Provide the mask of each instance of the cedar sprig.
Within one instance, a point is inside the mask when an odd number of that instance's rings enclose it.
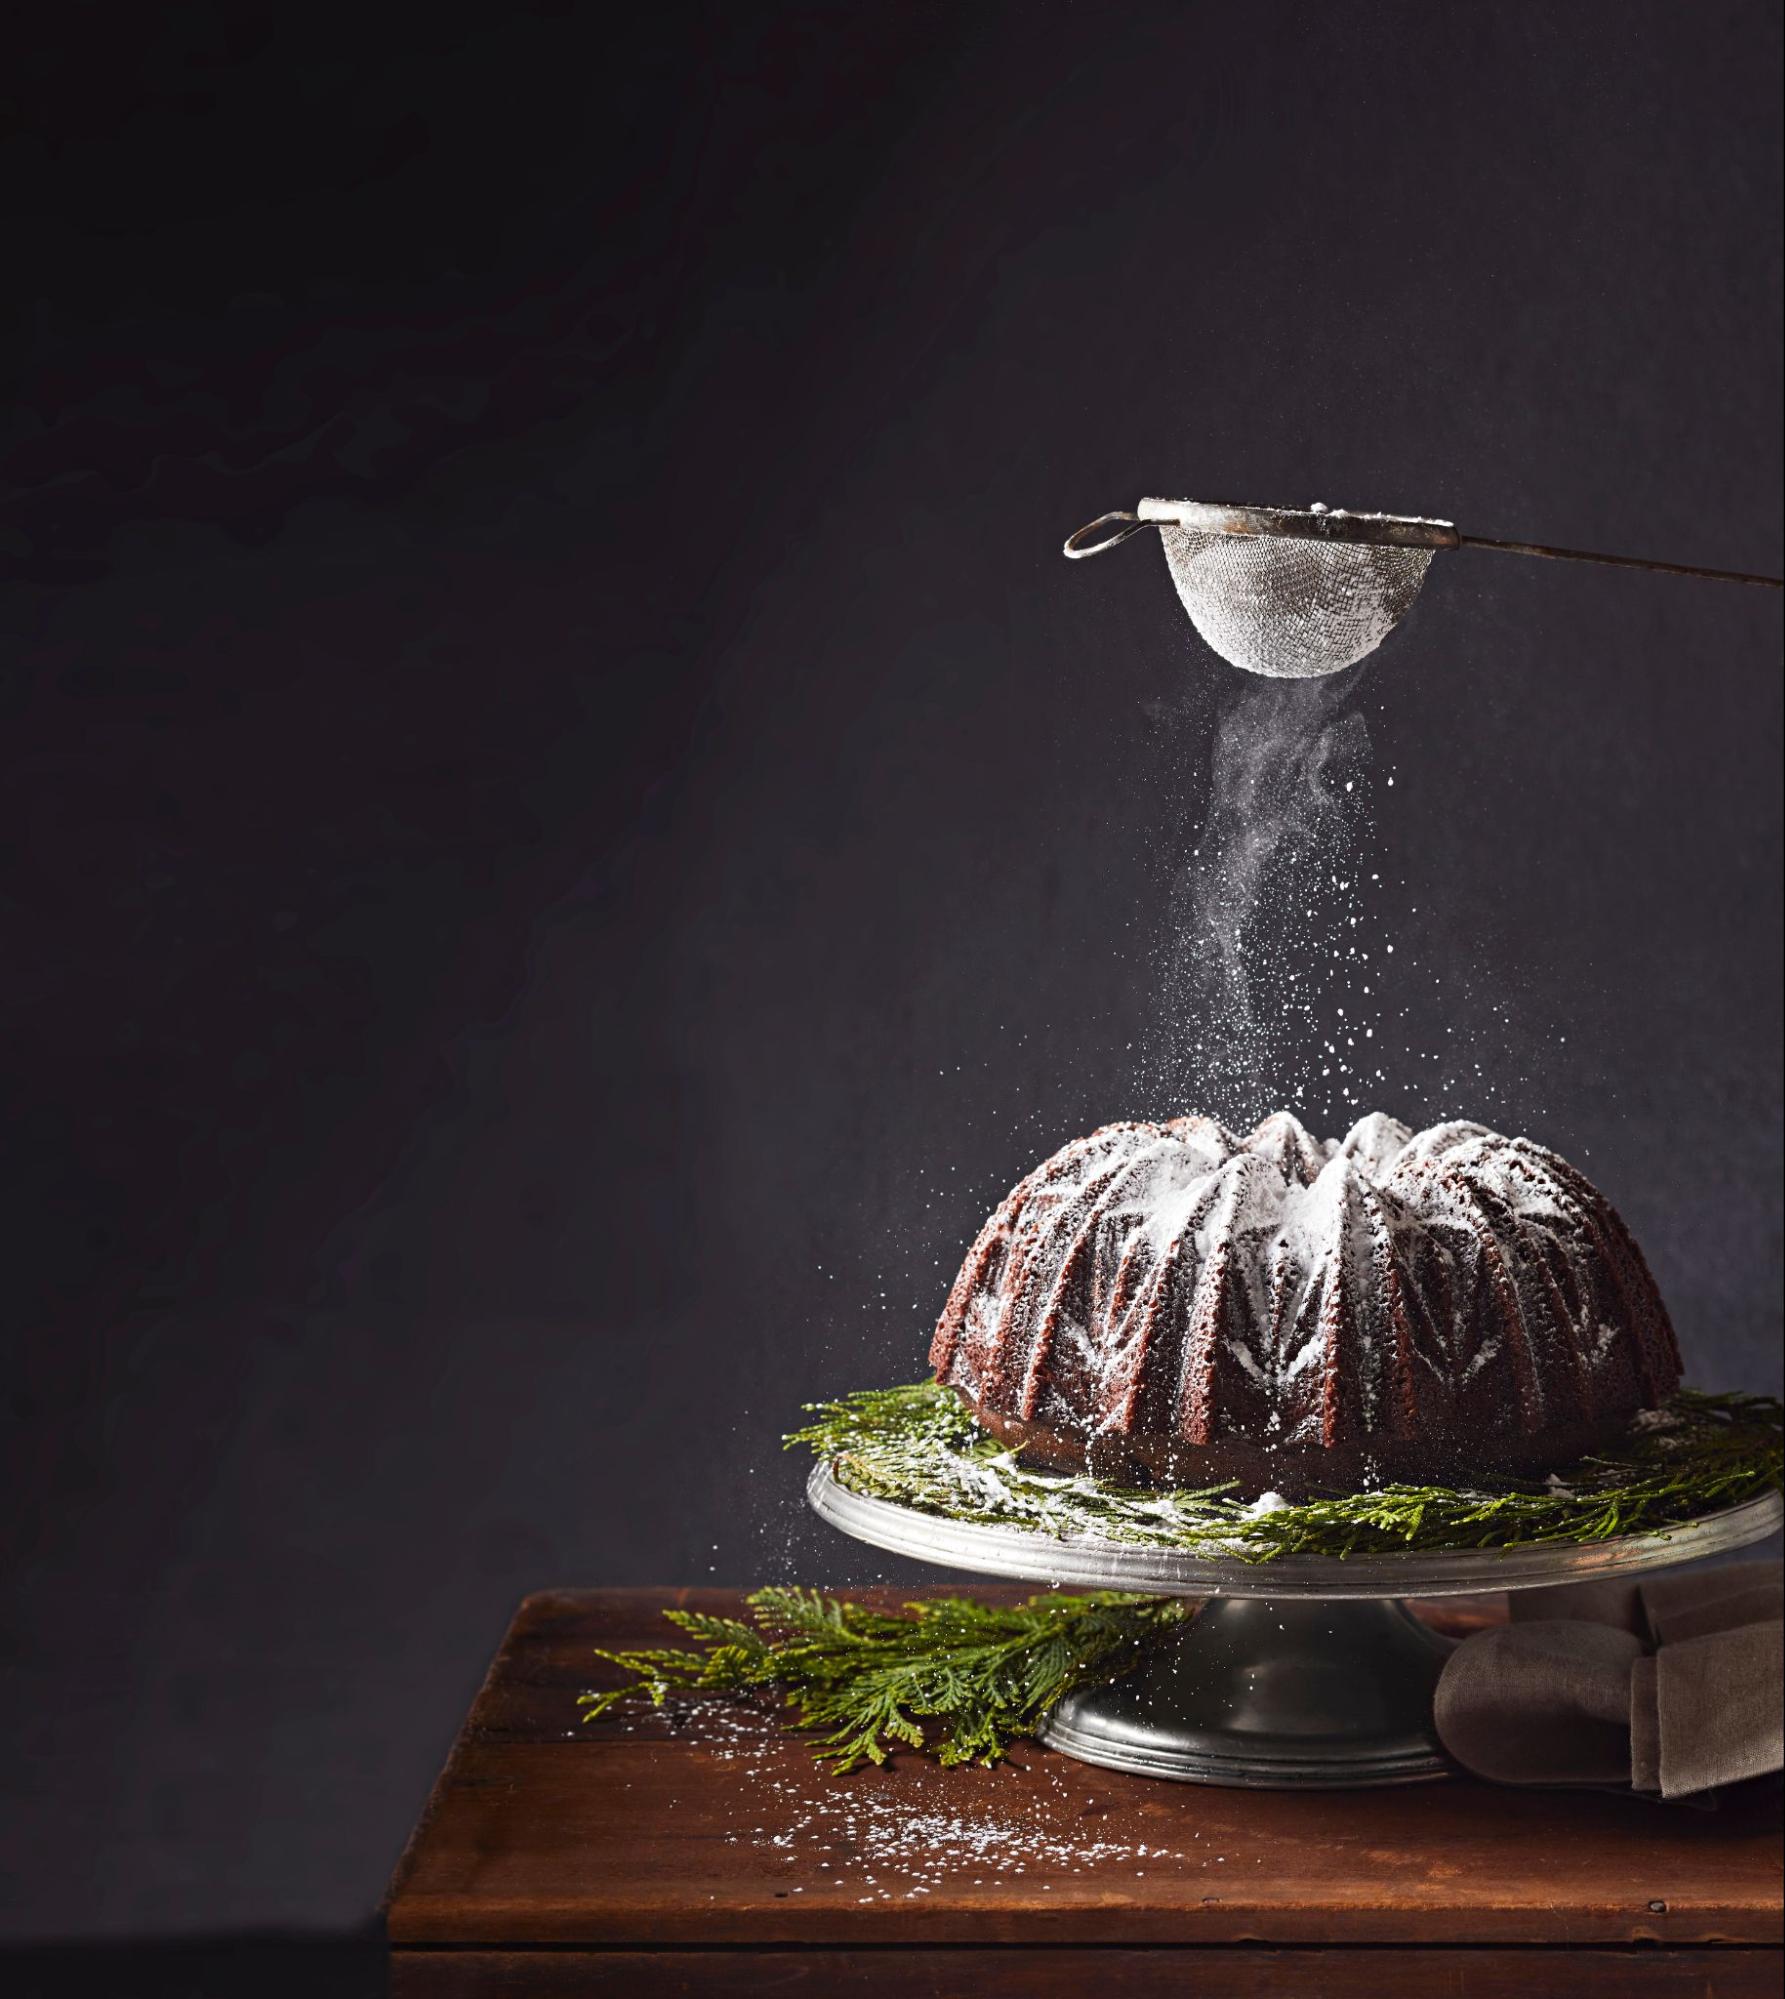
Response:
[[[867,1763],[879,1765],[899,1744],[935,1755],[944,1765],[997,1762],[1013,1739],[1033,1734],[1043,1717],[1076,1687],[1117,1677],[1135,1661],[1146,1642],[1188,1614],[1180,1601],[1106,1593],[1037,1595],[1017,1605],[998,1605],[956,1596],[913,1601],[894,1614],[798,1588],[764,1588],[746,1599],[753,1622],[673,1610],[664,1615],[697,1640],[701,1650],[651,1649],[597,1654],[633,1676],[626,1684],[580,1695],[584,1721],[596,1719],[623,1702],[642,1698],[659,1707],[674,1695],[778,1690],[801,1728],[821,1736],[817,1754],[839,1774]]]
[[[813,1420],[786,1440],[826,1459],[846,1487],[942,1517],[1265,1562],[1289,1554],[1324,1555],[1498,1548],[1549,1542],[1597,1542],[1639,1532],[1659,1532],[1781,1487],[1781,1405],[1776,1397],[1683,1391],[1614,1449],[1561,1469],[1545,1480],[1489,1479],[1465,1488],[1396,1484],[1255,1513],[1227,1487],[1165,1491],[1124,1487],[1084,1475],[1068,1476],[1023,1466],[1009,1448],[978,1425],[955,1393],[932,1382],[862,1392],[807,1408]]]

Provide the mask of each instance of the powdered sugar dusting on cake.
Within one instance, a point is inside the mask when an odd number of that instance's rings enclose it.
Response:
[[[1342,1141],[1318,1140],[1288,1113],[1277,1113],[1240,1138],[1205,1117],[1109,1126],[1058,1151],[1012,1191],[971,1249],[939,1323],[931,1357],[938,1378],[962,1388],[983,1412],[1070,1436],[1163,1436],[1201,1447],[1236,1438],[1263,1447],[1384,1449],[1428,1438],[1514,1436],[1620,1414],[1662,1399],[1678,1382],[1673,1329],[1640,1255],[1611,1206],[1556,1153],[1469,1122],[1445,1123],[1417,1135],[1382,1113],[1362,1117]]]

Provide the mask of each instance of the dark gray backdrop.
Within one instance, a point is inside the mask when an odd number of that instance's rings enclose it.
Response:
[[[1134,1052],[1162,1034],[1148,954],[1232,678],[1188,634],[1152,548],[1069,570],[1057,544],[1080,519],[1153,490],[1437,511],[1478,530],[1759,569],[1779,564],[1779,19],[1772,5],[1115,6],[1021,5],[594,10],[506,7],[473,28],[362,17],[338,40],[307,11],[57,9],[18,59],[5,202],[22,377],[4,457],[8,651],[10,1296],[7,1927],[13,1936],[350,1923],[367,1913],[514,1599],[542,1585],[869,1575],[874,1561],[803,1526],[778,1436],[802,1397],[915,1374],[946,1279],[986,1207],[1043,1147],[1149,1101]],[[1702,1383],[1776,1381],[1779,1283],[1779,600],[1766,594],[1459,554],[1356,688],[1371,733],[1385,933],[1404,939],[1408,1040],[1461,1048],[1492,1112],[1587,1164],[1647,1245]],[[1413,1120],[1472,1105],[1407,1073],[1383,1095]]]

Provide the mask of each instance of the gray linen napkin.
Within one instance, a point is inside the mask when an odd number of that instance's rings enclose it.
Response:
[[[1444,1667],[1434,1703],[1435,1725],[1448,1752],[1476,1774],[1507,1784],[1623,1786],[1665,1800],[1693,1798],[1718,1787],[1780,1770],[1785,1761],[1780,1685],[1785,1674],[1785,1597],[1777,1563],[1749,1562],[1707,1570],[1676,1572],[1639,1583],[1607,1582],[1512,1594],[1512,1624],[1474,1634],[1457,1647]]]

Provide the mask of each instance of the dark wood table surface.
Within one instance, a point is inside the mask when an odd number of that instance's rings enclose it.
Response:
[[[1713,1813],[1595,1794],[1514,1792],[1465,1779],[1405,1788],[1317,1793],[1230,1790],[1127,1777],[1028,1746],[1002,1768],[946,1771],[915,1755],[838,1780],[765,1710],[727,1701],[579,1723],[574,1694],[612,1680],[593,1649],[677,1642],[658,1614],[672,1604],[735,1614],[737,1593],[712,1590],[554,1591],[524,1601],[396,1872],[385,1909],[398,1999],[430,1995],[810,1993],[1295,1995],[1295,1999],[1417,1993],[1472,1999],[1778,1993],[1782,1966],[1778,1788],[1750,1788]],[[1434,1622],[1457,1631],[1503,1614],[1497,1598],[1420,1606]]]

